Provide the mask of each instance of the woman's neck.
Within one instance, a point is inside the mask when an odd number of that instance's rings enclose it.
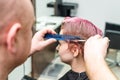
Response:
[[[74,59],[71,65],[71,69],[75,72],[82,73],[80,72],[85,72],[86,71],[85,66],[84,60],[81,58],[77,59]]]

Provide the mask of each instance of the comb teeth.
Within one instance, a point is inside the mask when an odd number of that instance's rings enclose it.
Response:
[[[80,40],[80,37],[68,35],[63,35],[61,36],[65,39],[63,40]]]
[[[49,38],[53,38],[57,40],[80,40],[81,38],[77,36],[65,35],[52,34],[46,34],[44,38],[49,39]]]

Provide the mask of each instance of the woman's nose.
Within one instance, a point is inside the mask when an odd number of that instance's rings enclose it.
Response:
[[[57,45],[56,50],[59,50],[59,45]]]

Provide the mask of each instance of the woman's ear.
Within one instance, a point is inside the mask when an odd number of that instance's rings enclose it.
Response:
[[[75,44],[73,44],[71,50],[73,54],[74,57],[77,57],[79,54],[79,46]]]
[[[16,52],[16,42],[17,34],[21,27],[20,23],[14,23],[10,28],[8,32],[7,33],[6,39],[7,43],[7,47],[9,51],[13,53]]]

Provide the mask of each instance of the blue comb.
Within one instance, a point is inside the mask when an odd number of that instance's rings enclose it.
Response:
[[[86,41],[77,36],[65,35],[53,34],[47,34],[43,37],[46,39],[55,38],[53,39],[60,40],[73,40],[82,41]]]

